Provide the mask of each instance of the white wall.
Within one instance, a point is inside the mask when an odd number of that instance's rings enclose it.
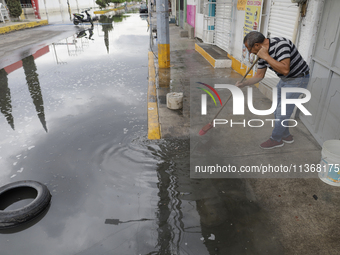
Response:
[[[171,15],[174,17],[176,17],[176,6],[177,2],[176,1],[178,0],[171,0]]]
[[[324,2],[326,0],[309,0],[308,3],[306,16],[301,19],[300,31],[299,36],[297,39],[297,46],[300,53],[307,63],[310,64],[314,46],[316,42],[317,34],[322,13]]]
[[[45,8],[49,12],[60,11],[60,9],[67,10],[68,6],[67,4],[67,0],[39,0],[39,8],[41,13],[45,13]],[[95,0],[69,0],[69,3],[72,10],[76,10],[79,6],[80,10],[82,8],[87,8],[91,7],[93,8],[98,6],[95,4]],[[46,7],[45,5],[46,2]]]
[[[203,39],[203,14],[197,13],[196,11],[195,24],[195,37],[197,37],[201,39]],[[197,7],[196,5],[196,9],[197,11]]]
[[[300,32],[296,41],[296,44],[302,56],[306,61],[309,65],[311,63],[311,59],[313,52],[313,48],[316,42],[317,31],[319,22],[320,22],[323,6],[325,0],[308,0],[307,12],[305,17],[301,18],[300,28]],[[245,11],[236,10],[236,18],[234,21],[234,46],[231,52],[231,55],[238,60],[241,60],[242,52],[243,33],[244,19]]]
[[[231,55],[235,58],[239,60],[241,60],[242,52],[243,34],[243,31],[245,15],[245,11],[240,11],[236,9],[235,12],[234,26],[233,43],[233,47],[231,51]]]

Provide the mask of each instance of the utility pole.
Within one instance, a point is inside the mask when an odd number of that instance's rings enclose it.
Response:
[[[156,0],[157,23],[157,27],[158,49],[158,60],[159,68],[169,68],[170,66],[170,54],[169,33],[169,15],[168,0]]]

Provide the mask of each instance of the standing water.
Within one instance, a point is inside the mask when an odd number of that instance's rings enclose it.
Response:
[[[266,237],[275,231],[265,223],[266,216],[255,203],[249,203],[244,180],[197,180],[189,178],[189,140],[169,140],[153,141],[147,140],[147,89],[149,33],[146,16],[134,14],[110,14],[100,17],[99,23],[93,26],[80,26],[78,33],[40,48],[29,54],[21,52],[22,58],[0,70],[1,101],[0,136],[0,185],[21,180],[34,180],[45,184],[52,194],[51,205],[39,218],[16,229],[0,232],[1,255],[24,254],[83,254],[158,254],[162,255],[173,254],[229,254],[280,254],[280,244]]]

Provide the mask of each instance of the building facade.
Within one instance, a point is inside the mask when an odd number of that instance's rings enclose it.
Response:
[[[245,58],[245,49],[243,45],[243,40],[247,27],[261,32],[268,37],[285,37],[291,40],[297,46],[299,51],[311,68],[311,81],[308,86],[312,96],[311,100],[305,104],[313,116],[300,115],[301,120],[313,135],[320,145],[325,141],[331,139],[340,139],[340,38],[340,11],[340,1],[336,0],[216,0],[187,0],[187,7],[186,22],[195,29],[195,37],[200,39],[205,43],[216,45],[227,52],[233,61],[233,68],[243,74],[250,65],[249,58]],[[262,80],[259,89],[270,98],[272,88],[278,83],[278,79],[272,71],[267,70],[266,77]],[[255,6],[260,8],[254,11]],[[251,23],[249,17],[254,20]]]

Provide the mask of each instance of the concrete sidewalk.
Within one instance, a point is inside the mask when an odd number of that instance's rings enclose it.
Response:
[[[180,37],[180,29],[174,25],[170,25],[170,43],[171,67],[167,69],[157,69],[157,44],[153,47],[156,75],[157,99],[160,130],[162,138],[190,138],[195,144],[191,143],[192,153],[201,152],[202,157],[207,156],[222,155],[224,160],[238,167],[242,165],[279,164],[309,164],[319,164],[321,159],[321,147],[298,118],[298,127],[291,130],[296,142],[271,150],[263,150],[258,146],[270,137],[272,128],[269,124],[261,128],[235,128],[217,127],[210,131],[204,136],[198,136],[199,130],[209,122],[218,109],[208,102],[208,109],[215,109],[208,112],[208,116],[200,116],[200,96],[203,92],[196,88],[196,81],[203,81],[207,83],[217,81],[234,85],[237,80],[241,80],[242,76],[230,68],[214,69],[195,49],[196,40]],[[336,237],[339,232],[340,222],[338,215],[340,208],[340,188],[326,184],[318,178],[317,173],[313,173],[313,178],[245,178],[246,184],[251,192],[247,196],[251,204],[255,203],[259,211],[264,211],[269,216],[263,224],[274,226],[277,230],[278,236],[263,236],[258,239],[278,241],[281,245],[283,251],[276,254],[339,254],[339,245]],[[166,96],[167,92],[184,92],[183,109],[174,111],[166,108]],[[270,109],[271,101],[256,88],[254,88],[254,108],[259,109]],[[232,115],[232,99],[218,117],[222,119],[230,119]],[[231,179],[212,180],[213,185],[223,190],[223,186],[229,184]],[[245,115],[240,117],[255,119],[247,109]],[[223,102],[227,98],[226,92],[219,90]],[[223,195],[234,197],[236,193],[228,193]],[[256,115],[256,119],[264,119],[269,117],[260,118]],[[255,254],[250,251],[244,254]],[[211,216],[213,222],[215,216]]]
[[[12,22],[0,23],[0,34],[4,34],[6,33],[24,29],[29,28],[37,27],[38,26],[48,25],[48,21],[46,20],[40,20],[37,19],[33,20],[24,20],[16,22]]]
[[[190,117],[190,78],[212,78],[210,79],[227,77],[236,78],[241,76],[230,68],[213,68],[200,54],[195,51],[195,39],[189,39],[186,37],[180,37],[180,29],[174,24],[169,24],[170,36],[170,69],[158,69],[156,56],[155,59],[157,78],[157,91],[158,97],[159,119],[162,138],[179,137],[189,137]],[[175,111],[169,110],[166,106],[166,94],[170,92],[183,92],[183,109]],[[155,44],[153,48],[153,53],[157,56],[157,45]]]

